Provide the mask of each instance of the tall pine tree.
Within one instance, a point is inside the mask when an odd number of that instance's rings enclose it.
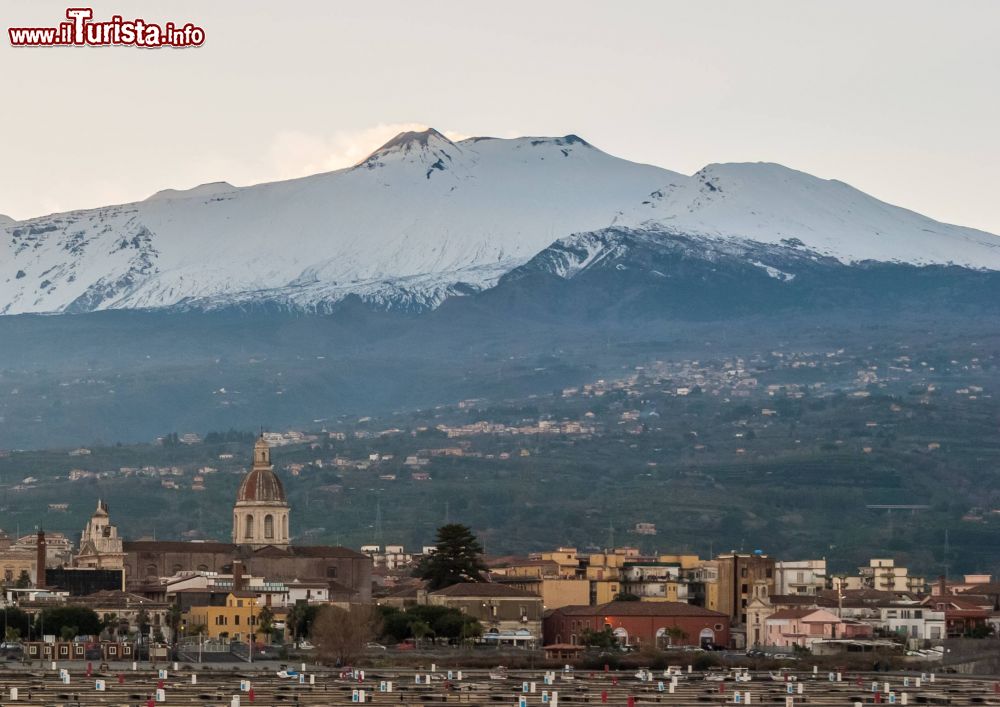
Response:
[[[433,591],[455,584],[465,582],[483,582],[480,573],[486,570],[482,557],[483,549],[470,528],[460,524],[449,524],[438,528],[435,551],[424,559],[416,571],[417,576],[428,581],[429,589]]]

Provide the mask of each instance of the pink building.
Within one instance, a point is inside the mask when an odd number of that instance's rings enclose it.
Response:
[[[813,644],[819,641],[832,639],[872,637],[872,626],[855,622],[846,622],[828,610],[817,608],[793,608],[779,610],[765,619],[765,645],[780,647],[788,647],[799,646],[805,648],[812,648]]]

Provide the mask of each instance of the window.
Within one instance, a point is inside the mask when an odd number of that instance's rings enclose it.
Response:
[[[254,537],[253,530],[253,516],[248,514],[245,518],[245,524],[244,539],[251,539]]]
[[[274,519],[271,514],[267,514],[264,519],[264,537],[267,539],[273,539],[274,535]]]
[[[234,616],[234,625],[240,625],[240,617],[238,614]]]
[[[326,572],[327,578],[337,578],[338,574],[337,567],[333,566],[328,566]]]

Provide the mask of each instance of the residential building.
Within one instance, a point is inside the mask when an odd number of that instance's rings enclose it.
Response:
[[[595,606],[568,606],[546,612],[544,623],[545,645],[557,644],[583,645],[585,631],[599,632],[609,628],[622,645],[638,647],[645,645],[664,647],[672,645],[730,645],[729,617],[721,613],[679,602],[656,602],[614,601]]]
[[[827,588],[827,564],[825,559],[817,560],[781,561],[775,561],[775,593],[780,595],[795,594],[815,594]]]
[[[747,619],[747,607],[751,598],[751,589],[757,581],[765,582],[768,594],[775,595],[775,560],[758,551],[751,554],[733,552],[716,557],[718,572],[718,600],[715,609],[728,615],[733,625],[745,626]]]
[[[902,591],[923,592],[927,586],[924,577],[910,576],[907,568],[896,565],[894,560],[890,558],[874,558],[869,561],[869,566],[859,568],[859,574],[862,588],[869,588],[881,591]]]
[[[922,641],[926,640],[937,641],[947,638],[946,612],[933,610],[923,605],[903,604],[892,604],[880,607],[880,621],[878,626],[883,632],[912,641]]]
[[[505,643],[536,644],[541,638],[543,608],[542,597],[533,593],[498,583],[479,582],[455,584],[426,594],[426,604],[444,606],[456,609],[479,620],[483,628],[485,640]]]
[[[869,624],[853,621],[845,621],[829,610],[818,608],[799,608],[797,609],[782,609],[771,614],[765,621],[765,645],[782,648],[800,647],[811,650],[815,643],[826,640],[872,638],[873,628]]]
[[[190,607],[182,615],[188,631],[193,631],[197,627],[204,627],[204,635],[212,639],[225,638],[237,641],[248,641],[254,633],[258,623],[261,607],[254,593],[245,591],[233,591],[227,594],[224,605],[203,605]]]

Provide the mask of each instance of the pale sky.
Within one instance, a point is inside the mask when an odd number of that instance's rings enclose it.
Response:
[[[405,127],[430,125],[452,136],[579,135],[608,153],[690,174],[711,162],[773,161],[823,177],[840,179],[882,199],[945,221],[1000,233],[1000,2],[993,0],[774,0],[440,1],[282,2],[259,0],[94,1],[95,16],[196,23],[206,29],[207,42],[197,49],[76,48],[14,49],[6,39],[8,26],[51,26],[65,19],[66,1],[0,0],[3,21],[0,54],[3,95],[0,113],[0,212],[16,218],[141,199],[158,190],[223,180],[242,186],[348,166]]]

